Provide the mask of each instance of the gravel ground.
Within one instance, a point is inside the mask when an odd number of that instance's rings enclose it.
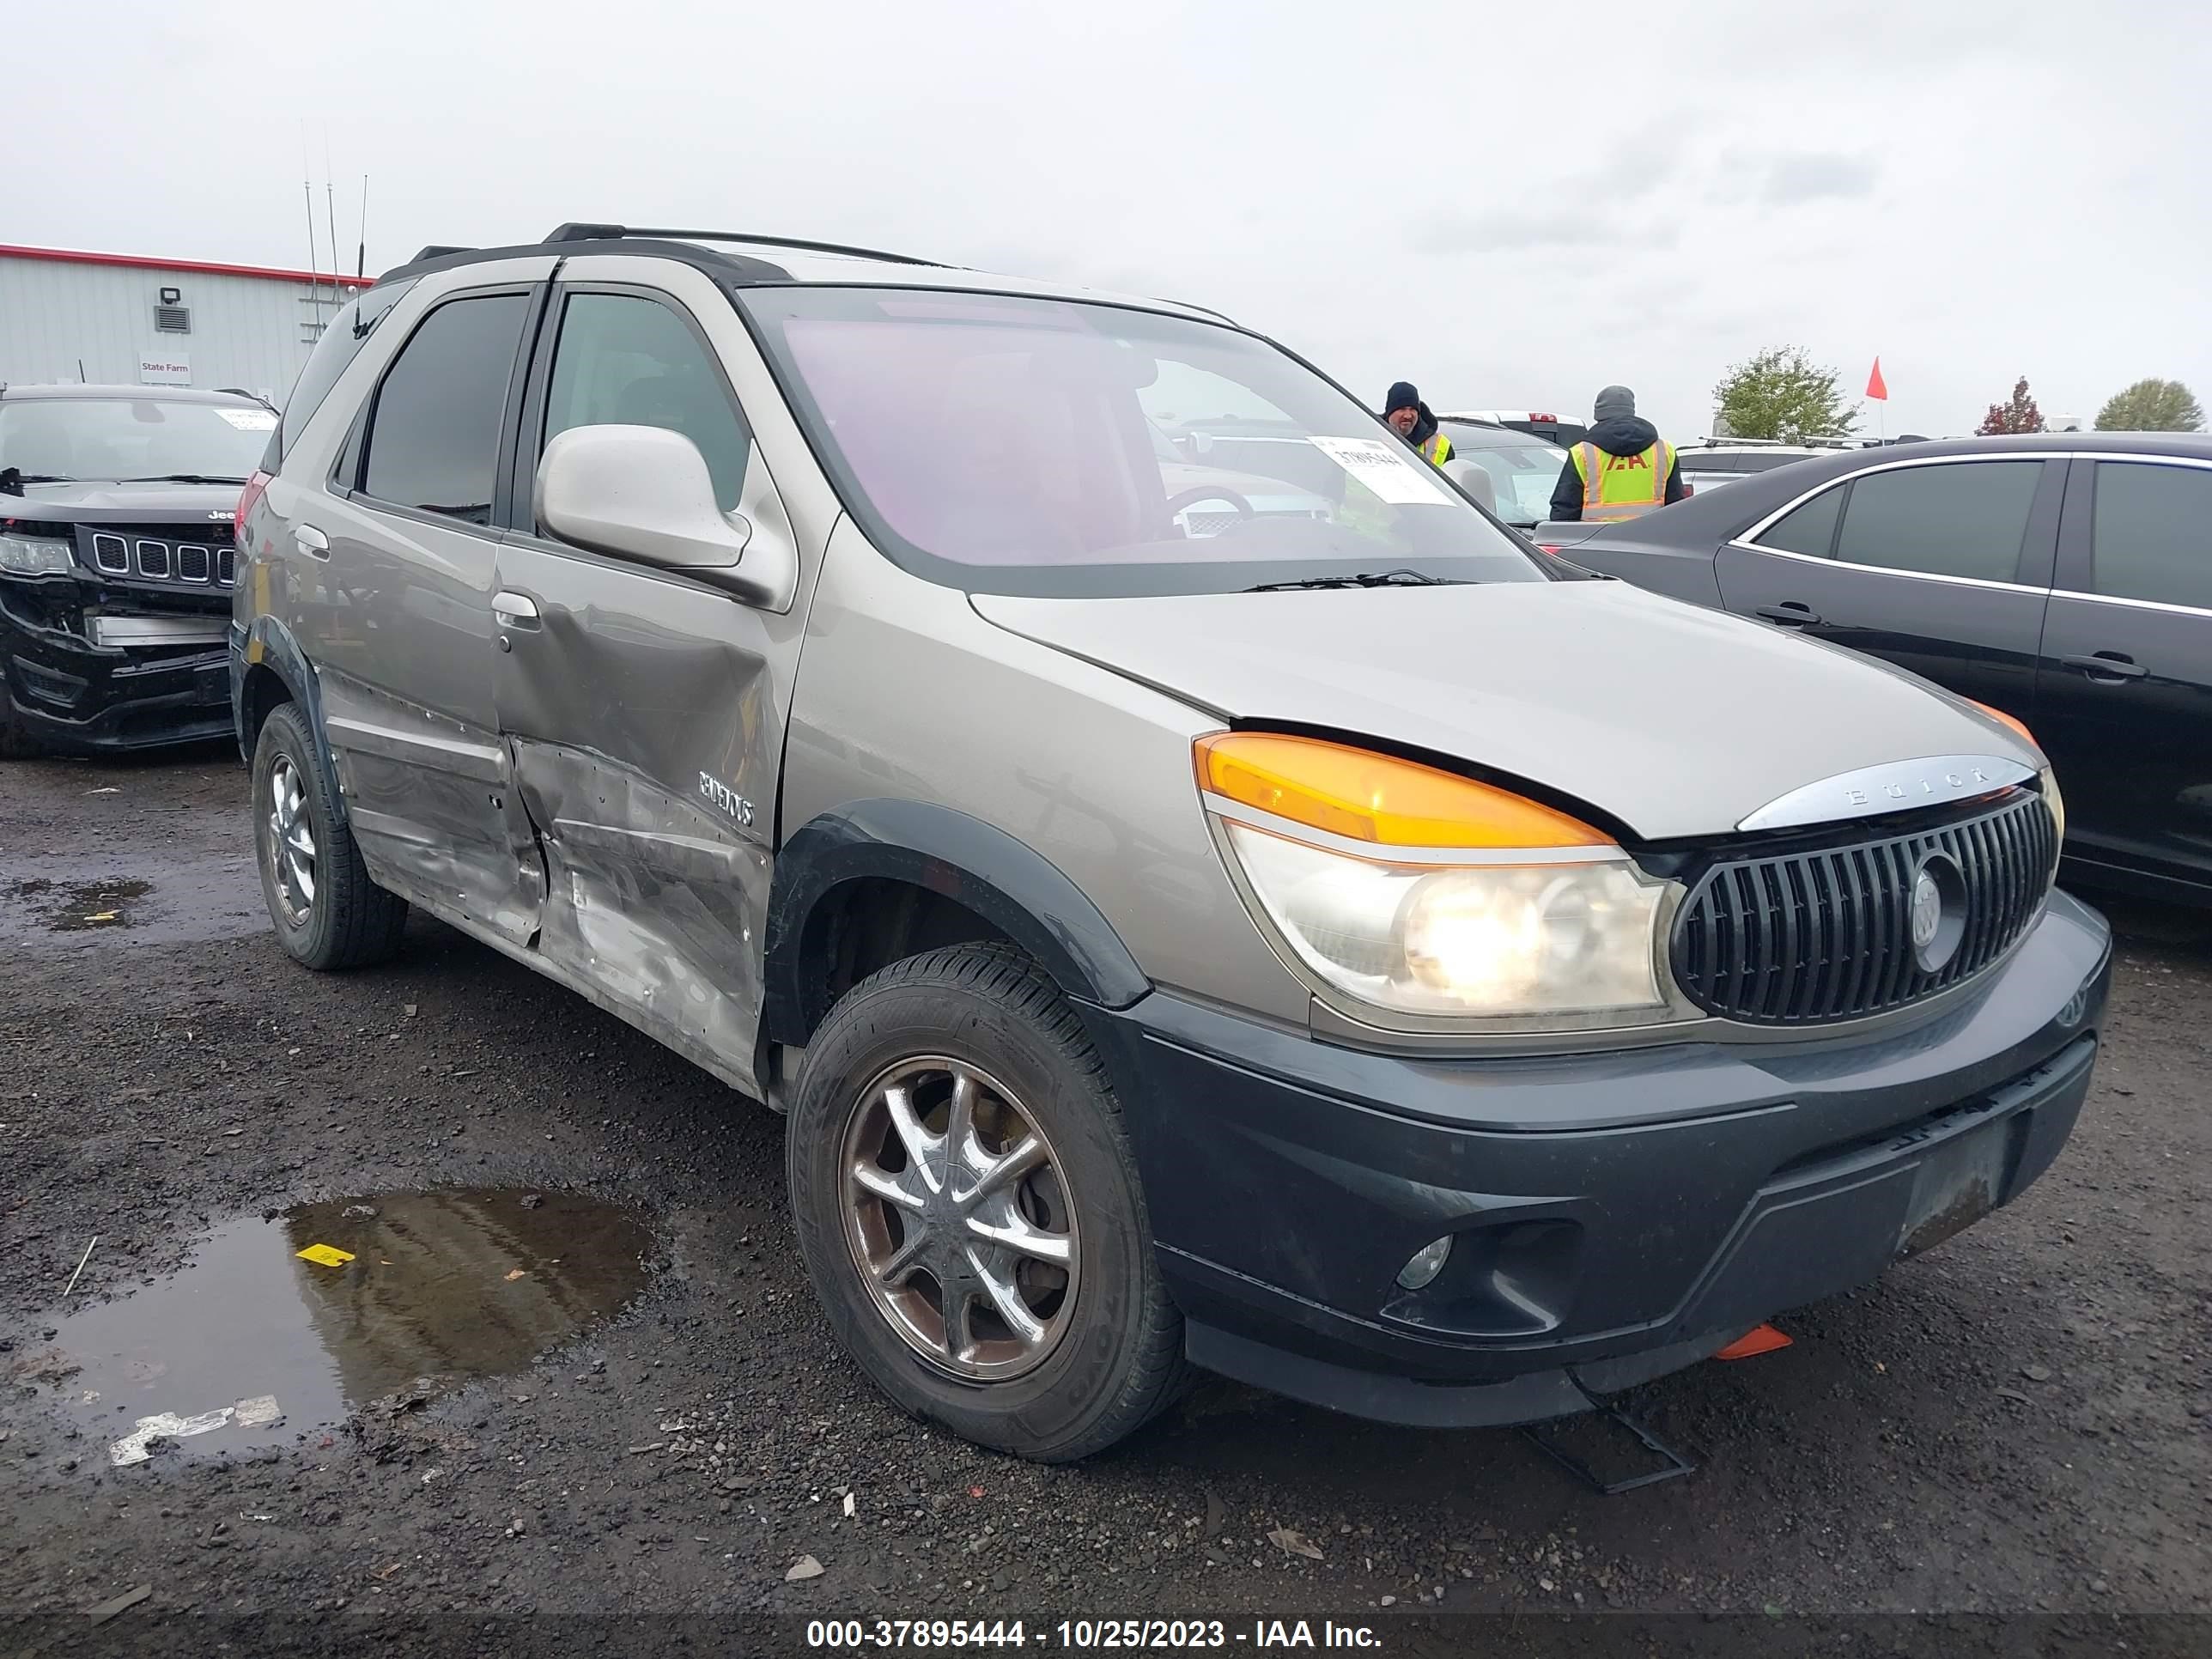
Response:
[[[0,769],[0,1650],[74,1641],[111,1597],[151,1588],[97,1628],[137,1649],[198,1650],[237,1618],[308,1618],[326,1649],[347,1634],[529,1614],[682,1614],[790,1635],[817,1616],[1027,1619],[1032,1631],[1079,1615],[1334,1618],[1412,1637],[1423,1608],[1455,1613],[2059,1613],[2079,1619],[2212,1612],[2212,1330],[2209,1327],[2212,918],[2113,902],[2124,944],[2099,1083],[2070,1149],[2024,1200],[1856,1295],[1782,1319],[1796,1346],[1754,1362],[1704,1364],[1637,1392],[1635,1409],[1702,1464],[1695,1476],[1607,1499],[1579,1487],[1513,1431],[1425,1433],[1370,1426],[1219,1383],[1116,1452],[1079,1468],[1041,1468],[987,1455],[897,1414],[841,1358],[811,1304],[783,1210],[780,1121],[552,984],[419,917],[396,963],[344,978],[299,970],[268,934],[252,863],[243,770],[218,750],[137,764],[41,762]],[[207,1230],[301,1203],[447,1187],[574,1190],[627,1208],[653,1230],[647,1286],[619,1317],[506,1375],[390,1400],[236,1458],[175,1448],[120,1469],[34,1363],[88,1237],[100,1235],[70,1306],[127,1297],[185,1265]]]

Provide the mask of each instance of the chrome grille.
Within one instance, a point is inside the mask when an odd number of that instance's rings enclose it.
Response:
[[[1756,1024],[1805,1025],[1866,1016],[1904,1006],[1966,981],[2002,955],[2031,922],[2049,889],[2057,855],[2055,823],[2039,795],[2021,792],[1993,809],[1966,818],[1882,839],[1717,863],[1698,879],[1677,915],[1671,944],[1674,973],[1686,994],[1708,1012]],[[1931,971],[1911,942],[1912,904],[1919,873],[1933,858],[1956,874],[1948,897],[1964,923],[1954,949]]]
[[[86,528],[80,532],[88,544],[90,566],[102,575],[156,582],[230,587],[235,578],[235,547],[222,537],[220,526],[211,525],[185,528],[168,525],[148,526],[150,534],[134,530],[112,531]]]

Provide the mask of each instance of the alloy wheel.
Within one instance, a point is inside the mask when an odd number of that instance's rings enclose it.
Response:
[[[305,799],[303,779],[289,756],[278,755],[270,774],[271,799],[267,821],[267,863],[287,921],[295,927],[303,926],[311,916],[315,898],[318,851]]]
[[[1042,1364],[1065,1334],[1079,1284],[1080,1253],[1078,1224],[1051,1142],[1014,1092],[979,1068],[939,1055],[905,1060],[875,1077],[850,1109],[841,1151],[846,1231],[855,1265],[876,1308],[910,1347],[933,1365],[963,1380],[1002,1382]]]

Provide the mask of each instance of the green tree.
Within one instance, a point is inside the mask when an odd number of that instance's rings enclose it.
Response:
[[[2046,427],[2034,398],[2030,395],[2027,379],[2023,375],[2017,381],[2008,401],[1990,405],[1983,422],[1977,429],[1977,435],[1996,435],[2045,432]]]
[[[2103,407],[2094,423],[2099,431],[2196,431],[2203,428],[2204,410],[2185,385],[2177,380],[2147,378],[2136,382],[2112,398]]]
[[[1720,414],[1735,436],[1802,442],[1808,436],[1848,434],[1859,419],[1857,405],[1845,406],[1835,370],[1814,364],[1802,347],[1783,346],[1762,349],[1748,361],[1732,367],[1714,391]]]

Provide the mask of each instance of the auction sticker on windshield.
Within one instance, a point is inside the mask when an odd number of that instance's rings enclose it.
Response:
[[[216,412],[235,428],[246,431],[271,431],[276,424],[276,416],[267,410],[220,408]]]
[[[1311,436],[1309,441],[1382,501],[1392,504],[1448,505],[1450,499],[1433,478],[1425,475],[1425,469],[1382,439]]]

